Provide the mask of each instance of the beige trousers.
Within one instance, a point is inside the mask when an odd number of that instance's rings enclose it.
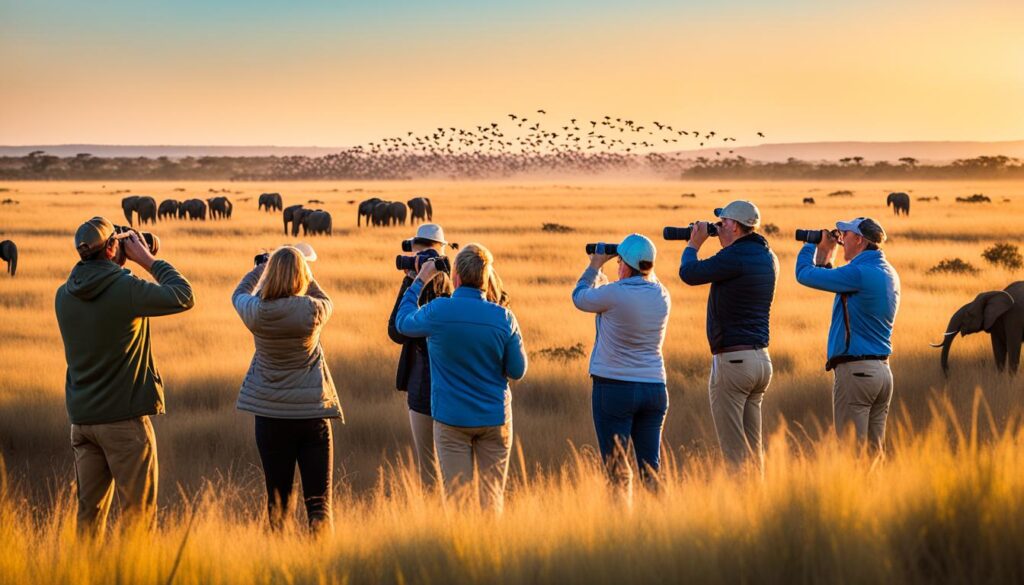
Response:
[[[714,355],[709,383],[709,393],[712,416],[721,449],[727,463],[735,467],[750,461],[763,468],[762,423],[761,408],[763,397],[772,377],[772,364],[767,349],[732,352]]]
[[[872,360],[842,363],[834,368],[833,404],[835,428],[840,437],[848,433],[851,426],[855,429],[856,436],[859,442],[867,441],[870,448],[879,451],[883,450],[887,417],[893,393],[893,379],[888,361]]]
[[[434,439],[447,497],[461,498],[466,496],[478,498],[482,506],[501,514],[504,501],[504,494],[513,437],[512,422],[510,416],[504,425],[484,427],[455,427],[434,420]],[[474,460],[476,465],[477,481],[474,483]]]
[[[78,507],[78,528],[81,533],[103,534],[115,490],[118,495],[124,520],[142,523],[151,530],[156,529],[156,506],[158,475],[156,441],[150,417],[145,416],[113,423],[86,425],[72,424],[71,439],[75,461]]]
[[[409,416],[415,456],[418,471],[422,482],[425,487],[433,484],[436,480],[438,467],[434,442],[434,422],[431,416],[416,412],[410,409]]]

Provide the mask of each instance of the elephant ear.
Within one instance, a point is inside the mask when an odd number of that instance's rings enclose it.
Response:
[[[1010,294],[1005,291],[999,291],[992,294],[987,300],[984,307],[983,328],[988,333],[994,325],[996,320],[1010,309],[1015,303],[1014,299]]]

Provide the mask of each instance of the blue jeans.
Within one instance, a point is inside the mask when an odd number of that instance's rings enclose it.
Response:
[[[662,383],[629,382],[594,376],[592,400],[594,421],[600,452],[612,478],[628,483],[633,478],[627,455],[630,442],[632,443],[641,477],[646,480],[660,468],[660,457],[661,434],[668,407],[668,397],[666,385]]]

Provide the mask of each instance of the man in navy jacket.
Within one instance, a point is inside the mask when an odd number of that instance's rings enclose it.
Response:
[[[714,211],[721,220],[716,226],[722,250],[705,260],[698,260],[698,251],[708,236],[708,225],[705,221],[694,224],[690,240],[682,255],[679,277],[688,285],[711,284],[707,309],[707,333],[713,358],[709,386],[709,393],[712,415],[721,448],[728,463],[736,467],[750,460],[760,468],[764,465],[761,431],[761,404],[772,375],[772,364],[767,349],[769,342],[769,318],[778,276],[778,261],[765,239],[755,231],[760,224],[759,209],[750,201],[736,201]]]
[[[900,297],[900,279],[880,248],[886,237],[883,228],[871,218],[857,218],[849,222],[838,222],[836,232],[824,231],[819,245],[805,244],[797,256],[796,277],[799,283],[812,288],[835,293],[828,343],[826,370],[834,370],[833,406],[836,431],[841,435],[852,425],[858,438],[877,451],[882,449],[888,411],[893,392],[893,380],[888,360],[892,351],[891,336]],[[832,268],[838,244],[842,245],[847,264],[839,268]]]

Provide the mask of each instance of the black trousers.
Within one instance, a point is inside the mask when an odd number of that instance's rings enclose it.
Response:
[[[264,472],[268,502],[268,516],[272,528],[277,529],[281,528],[291,505],[295,468],[298,463],[305,506],[310,527],[314,531],[325,528],[329,529],[332,523],[332,490],[333,444],[331,425],[329,419],[279,419],[255,416],[255,437]]]

